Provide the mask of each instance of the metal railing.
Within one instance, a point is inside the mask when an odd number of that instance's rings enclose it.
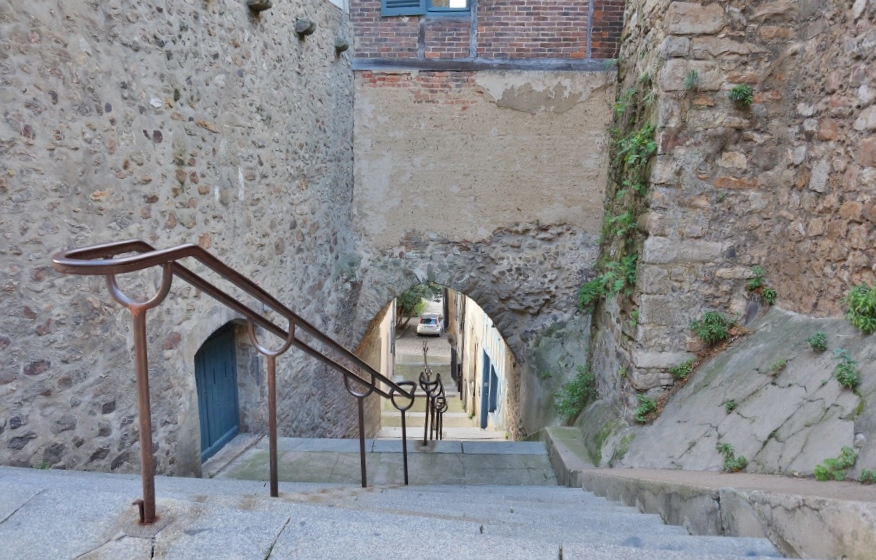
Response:
[[[443,415],[449,409],[443,383],[439,373],[434,374],[436,379],[432,379],[432,370],[428,364],[428,343],[423,342],[424,368],[418,378],[420,388],[424,391],[426,400],[425,405],[423,446],[427,444],[427,440],[443,440]]]
[[[250,339],[257,350],[268,358],[267,384],[269,416],[270,493],[273,498],[278,496],[278,470],[276,398],[276,359],[293,346],[342,374],[348,391],[358,401],[361,477],[362,488],[367,486],[364,425],[364,398],[374,393],[389,400],[401,413],[404,428],[405,412],[413,406],[415,386],[413,382],[393,382],[291,310],[255,283],[197,245],[187,244],[165,249],[156,249],[142,240],[129,240],[62,251],[53,256],[53,266],[57,271],[68,274],[105,276],[111,296],[129,310],[132,316],[140,434],[143,499],[139,500],[141,523],[150,524],[155,521],[154,459],[153,455],[146,330],[146,311],[160,305],[169,293],[173,277],[178,277],[246,318]],[[177,262],[187,258],[194,259],[289,322],[285,329]],[[115,276],[161,266],[163,274],[159,291],[150,300],[138,301],[122,293]],[[271,350],[261,344],[256,335],[257,325],[284,341],[279,349]],[[408,485],[407,441],[403,428],[404,478]],[[396,402],[398,396],[408,401],[403,406]],[[322,350],[312,345],[313,340],[322,345]],[[299,333],[306,335],[310,340],[303,340]],[[385,384],[389,389],[383,389],[379,383]]]

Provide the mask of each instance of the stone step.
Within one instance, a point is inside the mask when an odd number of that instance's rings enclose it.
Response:
[[[444,440],[470,441],[479,440],[506,441],[505,432],[497,432],[474,427],[461,427],[457,428],[444,428],[442,431]],[[386,427],[380,429],[377,435],[378,439],[396,439],[400,440],[402,437],[402,432],[400,427]],[[423,427],[417,427],[407,426],[407,436],[409,441],[415,440],[423,437]]]
[[[279,557],[322,558],[382,558],[388,555],[429,560],[469,557],[502,560],[523,560],[564,558],[595,560],[738,560],[744,558],[767,558],[764,556],[750,555],[744,550],[740,555],[725,549],[723,553],[711,554],[695,547],[690,550],[674,550],[594,543],[555,541],[531,534],[519,533],[515,536],[498,536],[487,533],[478,522],[471,524],[452,522],[445,519],[421,518],[399,515],[358,516],[353,521],[340,510],[336,519],[299,518],[295,524],[290,523],[276,541],[272,553]]]
[[[128,559],[223,558],[357,558],[378,560],[390,556],[443,560],[465,556],[502,560],[530,559],[619,560],[732,560],[777,557],[761,539],[686,536],[681,527],[669,527],[653,521],[655,516],[607,511],[580,513],[581,504],[611,505],[607,501],[575,488],[547,487],[539,489],[504,486],[445,486],[362,488],[352,485],[280,483],[280,498],[270,498],[263,482],[156,477],[158,523],[140,527],[131,498],[140,495],[140,478],[134,475],[113,475],[67,471],[40,471],[0,467],[0,558],[22,560],[50,558]],[[562,510],[572,519],[572,525],[563,525]],[[514,502],[515,513],[500,513]]]
[[[448,413],[466,413],[462,401],[456,392],[451,395],[447,395]],[[416,412],[422,413],[425,412],[426,400],[421,392],[418,392],[413,405],[408,411],[409,414]],[[384,399],[383,410],[384,413],[391,413],[398,416],[399,412],[390,402]],[[400,399],[399,400],[400,405],[405,403]]]
[[[475,423],[465,412],[448,412],[443,414],[442,425],[443,428],[471,427],[476,427]],[[384,412],[381,417],[381,422],[382,428],[401,427],[401,416],[397,413],[392,413]],[[410,427],[423,427],[426,420],[426,414],[423,412],[408,412],[406,415],[406,425]],[[433,420],[430,416],[429,420],[431,425]]]

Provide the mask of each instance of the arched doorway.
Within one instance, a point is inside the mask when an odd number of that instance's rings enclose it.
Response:
[[[198,397],[201,440],[201,462],[205,461],[239,433],[239,408],[235,349],[233,325],[228,324],[215,332],[201,347],[195,355],[195,373]]]

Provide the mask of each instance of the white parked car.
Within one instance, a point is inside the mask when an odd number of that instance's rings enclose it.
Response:
[[[443,318],[440,314],[434,313],[425,313],[420,316],[417,328],[417,335],[430,335],[439,336],[442,334],[443,324]]]

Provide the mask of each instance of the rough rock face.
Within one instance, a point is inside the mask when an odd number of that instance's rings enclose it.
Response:
[[[876,401],[876,347],[869,336],[862,335],[842,319],[814,319],[774,309],[751,326],[752,332],[736,341],[730,348],[698,368],[693,377],[672,399],[653,425],[632,429],[637,435],[623,458],[615,461],[615,466],[701,470],[722,470],[723,459],[716,449],[717,444],[730,443],[737,456],[745,456],[749,462],[747,472],[812,475],[815,466],[839,455],[843,446],[853,447],[859,455],[853,474],[876,467],[876,411],[868,404]],[[857,393],[841,386],[832,375],[838,362],[833,351],[842,348],[856,361],[861,383]],[[818,354],[804,340],[818,330],[827,334],[828,350]],[[735,403],[735,408],[728,412],[727,402]]]
[[[102,278],[61,276],[52,270],[49,257],[61,248],[139,237],[160,247],[196,242],[261,284],[308,319],[351,346],[351,332],[344,318],[354,301],[353,275],[340,265],[353,251],[348,228],[352,182],[352,75],[348,55],[336,55],[334,38],[350,32],[343,12],[323,0],[284,1],[257,15],[239,1],[114,0],[110,1],[9,0],[0,7],[0,257],[0,464],[123,471],[137,470],[138,451],[129,317],[109,296]],[[150,369],[158,472],[170,474],[199,473],[199,427],[192,358],[205,339],[235,315],[177,281],[167,302],[149,314]],[[283,434],[355,434],[355,408],[337,376],[292,352],[280,361],[280,420]],[[264,367],[255,356],[239,354],[239,385],[253,390],[240,400],[254,409],[264,406]],[[318,21],[317,32],[300,41],[291,31],[298,16]],[[131,292],[144,296],[154,291],[154,275],[121,282]],[[254,425],[262,421],[251,409],[243,418]]]
[[[838,316],[842,298],[855,284],[876,282],[874,242],[876,217],[873,195],[876,184],[876,72],[876,4],[873,0],[798,2],[779,0],[716,2],[679,2],[643,0],[629,3],[619,73],[619,91],[642,89],[643,75],[652,77],[654,102],[649,119],[657,128],[658,153],[652,166],[649,208],[638,224],[648,236],[640,253],[636,304],[639,322],[628,327],[628,310],[608,304],[599,320],[596,346],[604,349],[596,359],[607,387],[624,385],[617,372],[625,372],[629,382],[621,400],[633,408],[636,390],[657,393],[673,382],[666,369],[679,363],[697,349],[698,341],[690,336],[689,323],[713,309],[749,320],[763,303],[744,290],[753,265],[763,266],[767,284],[776,290],[780,308],[815,316]],[[754,103],[747,107],[734,104],[728,97],[732,87],[750,86]]]

